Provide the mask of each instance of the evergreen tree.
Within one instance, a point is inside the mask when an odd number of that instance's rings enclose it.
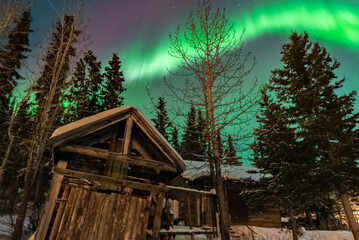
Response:
[[[294,215],[295,211],[301,211],[315,199],[315,194],[312,189],[319,190],[308,180],[316,176],[312,171],[312,158],[305,155],[304,147],[297,143],[294,128],[292,128],[284,109],[278,104],[270,100],[265,90],[263,90],[261,103],[261,113],[258,117],[259,127],[254,131],[255,138],[255,142],[252,146],[254,153],[254,164],[264,176],[273,176],[263,180],[267,189],[263,192],[264,196],[259,196],[266,199],[268,193],[274,201],[282,207],[289,213],[293,231],[293,238],[297,240],[296,225]]]
[[[88,102],[86,110],[86,117],[100,112],[104,110],[103,107],[104,97],[103,93],[104,93],[103,85],[104,81],[104,77],[101,73],[101,62],[97,61],[96,57],[90,49],[89,51],[85,53],[84,60],[87,63],[88,67],[87,84],[88,82],[88,94],[87,99]]]
[[[233,142],[231,135],[229,135],[228,138],[227,143],[227,147],[225,151],[226,163],[226,164],[240,166],[243,164],[239,161],[239,156],[238,158],[237,153],[234,147]]]
[[[339,63],[332,59],[326,51],[317,43],[311,42],[307,34],[300,35],[293,33],[288,44],[283,45],[282,56],[283,68],[273,70],[270,82],[270,95],[274,97],[281,110],[276,119],[272,120],[272,127],[260,127],[263,132],[257,132],[257,142],[254,149],[257,154],[256,165],[274,176],[283,176],[283,171],[281,167],[277,173],[271,170],[281,158],[275,154],[289,152],[296,159],[295,174],[299,173],[306,177],[300,181],[288,181],[293,192],[302,192],[301,197],[291,203],[298,207],[311,206],[317,202],[308,203],[308,199],[325,197],[333,191],[337,192],[343,203],[355,239],[359,239],[359,226],[355,222],[349,202],[349,194],[354,195],[358,193],[359,167],[357,162],[358,156],[358,130],[359,114],[354,112],[355,91],[346,95],[338,96],[336,91],[343,86],[343,80],[338,81],[334,71],[339,67]],[[284,145],[278,146],[267,145],[276,139],[260,139],[277,134],[289,131],[292,139],[287,139]],[[301,185],[309,185],[311,189],[297,189]],[[286,129],[275,129],[282,122]],[[277,153],[273,152],[265,153],[274,149]],[[289,146],[296,151],[290,151]],[[311,188],[315,190],[315,197],[313,193]],[[261,161],[268,162],[262,165]],[[301,198],[302,202],[297,204]],[[261,148],[260,144],[266,147]],[[277,139],[286,139],[278,137]]]
[[[22,61],[27,58],[24,53],[30,51],[29,47],[29,34],[32,30],[31,29],[31,17],[30,10],[25,10],[22,14],[21,18],[17,20],[14,29],[9,33],[8,38],[7,45],[0,49],[0,130],[0,138],[1,146],[5,146],[7,145],[6,142],[7,131],[9,119],[12,114],[12,109],[10,105],[13,90],[17,85],[17,81],[22,78],[18,71],[21,67]],[[3,151],[2,147],[0,147],[0,152],[4,152]]]
[[[166,102],[163,97],[160,97],[159,96],[157,105],[155,106],[156,110],[156,117],[153,121],[157,130],[168,140],[169,140],[169,135],[170,129],[172,126],[172,125],[168,117],[166,106]]]
[[[283,46],[283,56],[284,68],[274,70],[273,89],[285,94],[292,105],[289,109],[300,130],[297,134],[297,138],[302,140],[317,153],[315,157],[317,166],[322,182],[327,184],[326,189],[336,191],[341,199],[353,233],[354,239],[359,239],[359,226],[355,221],[349,202],[349,194],[358,194],[359,166],[356,161],[359,157],[359,153],[355,149],[359,147],[356,128],[359,122],[359,113],[354,113],[354,107],[356,92],[352,91],[348,94],[339,96],[336,91],[343,87],[344,79],[338,80],[334,72],[340,64],[331,58],[327,51],[317,43],[311,42],[307,33],[300,35],[294,33],[291,37],[291,42]]]
[[[180,153],[180,148],[179,135],[178,128],[174,126],[172,129],[171,136],[171,144],[178,153]]]
[[[198,141],[198,149],[197,154],[200,156],[206,156],[208,149],[208,133],[206,125],[206,121],[202,113],[201,109],[199,109],[197,113],[196,128],[197,137]],[[204,159],[202,158],[202,160],[206,160]]]
[[[220,158],[222,163],[223,163],[223,159],[224,147],[220,131],[217,131],[217,138],[218,146],[219,158]]]
[[[124,99],[122,95],[125,90],[126,90],[123,86],[124,79],[123,72],[120,70],[121,66],[121,61],[119,61],[119,59],[118,55],[114,53],[112,59],[109,63],[110,66],[105,68],[105,72],[106,71],[104,75],[105,79],[105,83],[104,92],[102,95],[104,95],[104,110],[106,110],[122,106],[123,104]]]
[[[186,125],[184,131],[183,138],[182,136],[181,150],[182,158],[186,160],[199,160],[199,156],[194,156],[198,149],[197,150],[196,145],[198,142],[196,124],[196,110],[193,105],[187,115]]]

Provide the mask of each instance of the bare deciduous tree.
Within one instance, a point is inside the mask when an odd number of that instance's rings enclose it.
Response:
[[[217,133],[231,125],[242,125],[249,120],[248,115],[258,101],[258,93],[255,80],[245,84],[245,78],[252,70],[255,64],[255,59],[251,57],[249,53],[243,55],[242,51],[243,47],[242,40],[243,33],[238,35],[234,32],[233,25],[229,24],[224,10],[212,10],[210,0],[199,1],[198,9],[191,13],[185,25],[185,29],[182,33],[179,27],[170,37],[170,54],[180,61],[179,70],[173,73],[175,75],[184,76],[188,78],[184,87],[180,87],[167,81],[171,96],[184,103],[204,109],[210,146],[209,158],[214,174],[214,183],[217,194],[222,239],[229,239],[229,222],[227,201],[224,193],[221,169],[221,161]]]
[[[53,125],[60,112],[60,103],[67,85],[66,79],[69,73],[69,57],[74,54],[74,50],[73,46],[78,38],[79,32],[76,28],[75,17],[64,15],[62,21],[58,23],[52,36],[52,40],[48,49],[47,57],[45,59],[45,67],[40,77],[35,83],[36,92],[41,98],[37,104],[36,123],[33,136],[29,140],[30,145],[27,155],[27,162],[25,171],[23,191],[15,226],[11,238],[13,240],[20,240],[22,235],[22,230],[32,186],[37,171],[49,137],[52,131]]]

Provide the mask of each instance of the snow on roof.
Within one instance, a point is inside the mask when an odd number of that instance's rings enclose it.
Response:
[[[250,173],[250,171],[255,171],[257,168],[250,166],[243,166],[225,165],[221,165],[222,175],[225,180],[259,180],[261,176],[259,173]],[[210,176],[210,170],[208,162],[201,161],[183,160],[186,165],[186,170],[182,174],[183,178],[193,181],[201,177]]]
[[[55,130],[50,138],[53,138],[60,135],[70,131],[81,127],[95,122],[99,120],[104,119],[117,113],[122,112],[125,110],[128,110],[134,107],[128,106],[124,106],[116,108],[115,108],[105,111],[99,113],[88,117],[83,118],[79,120],[68,124],[58,128]]]
[[[95,130],[102,126],[102,127],[114,124],[118,122],[122,118],[131,113],[139,121],[138,124],[142,125],[146,129],[145,131],[155,139],[155,141],[159,143],[165,152],[167,152],[173,159],[177,163],[175,163],[182,171],[185,170],[185,165],[183,162],[182,158],[172,146],[168,142],[163,136],[154,126],[144,113],[136,107],[130,106],[121,106],[123,107],[114,108],[79,120],[68,124],[57,129],[54,132],[50,138],[49,142],[55,146],[57,146],[64,142],[80,136],[93,128],[92,130]]]

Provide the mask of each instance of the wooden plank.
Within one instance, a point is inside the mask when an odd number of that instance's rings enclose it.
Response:
[[[76,215],[76,210],[78,207],[79,203],[78,199],[81,195],[81,190],[77,188],[72,188],[72,189],[74,192],[74,197],[72,202],[71,203],[71,208],[69,212],[68,218],[64,227],[63,232],[65,233],[63,239],[68,239],[70,240],[72,235],[73,223],[75,221]]]
[[[104,204],[100,207],[102,208],[100,212],[101,212],[101,215],[100,224],[96,226],[99,228],[99,234],[97,238],[98,239],[105,239],[106,234],[105,231],[106,224],[108,215],[108,210],[110,202],[110,195],[104,193],[101,195],[104,195]]]
[[[161,192],[157,194],[157,203],[156,207],[153,221],[152,234],[152,239],[159,239],[159,232],[161,225],[162,211],[165,194]]]
[[[61,220],[56,237],[56,240],[63,239],[63,235],[65,234],[65,226],[68,219],[69,213],[72,207],[73,200],[75,196],[76,191],[74,189],[76,188],[71,188],[69,195],[68,201],[65,207],[64,213]]]
[[[138,202],[138,198],[134,197],[129,197],[131,198],[130,205],[127,212],[127,216],[126,216],[128,220],[126,221],[126,225],[124,237],[123,239],[126,240],[132,240],[133,238],[132,234],[133,228],[136,223],[135,221],[138,220],[134,217],[136,216],[136,211]]]
[[[145,213],[144,217],[145,216],[142,221],[143,221],[143,227],[141,228],[142,230],[141,232],[142,240],[145,240],[146,238],[147,229],[149,216],[150,214],[150,210],[152,203],[152,197],[151,195],[147,197],[146,202]]]
[[[117,153],[102,149],[92,147],[88,147],[75,145],[67,145],[60,148],[60,150],[79,154],[92,157],[103,159],[108,159],[109,157],[114,160],[123,162],[128,163],[132,165],[142,166],[160,170],[163,171],[173,172],[173,173],[177,172],[177,168],[170,164],[150,159],[146,159],[142,158],[126,156],[120,153]]]
[[[89,191],[91,196],[88,204],[88,210],[87,210],[85,218],[86,220],[84,224],[82,229],[81,236],[79,239],[80,240],[88,240],[89,238],[88,236],[91,229],[92,229],[92,225],[96,216],[97,209],[93,209],[95,208],[93,206],[95,205],[97,198],[95,192],[93,192]]]
[[[34,237],[35,240],[44,240],[47,234],[50,223],[54,210],[56,202],[57,197],[58,197],[63,179],[63,176],[55,174],[52,179],[50,190],[44,209],[41,220],[40,219],[39,227]],[[59,161],[57,164],[57,168],[60,169],[65,169],[67,166],[67,162],[63,161]]]
[[[52,240],[56,239],[56,237],[61,220],[62,219],[66,204],[68,200],[70,189],[70,188],[67,184],[64,188],[64,190],[61,199],[63,202],[60,203],[57,212],[56,217],[53,224],[49,239]]]
[[[153,159],[146,149],[144,148],[134,136],[132,136],[132,143],[134,148],[141,154],[144,159]]]
[[[132,129],[133,124],[133,120],[131,116],[126,120],[126,123],[124,135],[123,149],[122,153],[127,156],[129,154],[130,150],[130,144]]]
[[[111,240],[112,238],[112,231],[114,227],[114,224],[116,224],[114,220],[115,220],[116,210],[116,205],[118,197],[119,194],[112,193],[109,197],[110,197],[110,200],[108,210],[107,218],[105,223],[105,239]]]
[[[135,188],[133,189],[143,190],[151,192],[165,192],[165,188],[164,186],[160,186],[149,184],[130,181],[129,180],[119,179],[111,177],[98,175],[90,173],[86,173],[79,171],[66,169],[56,168],[52,168],[54,173],[70,177],[81,178],[83,178],[92,181],[98,181],[104,183],[112,183],[117,184],[124,187]]]

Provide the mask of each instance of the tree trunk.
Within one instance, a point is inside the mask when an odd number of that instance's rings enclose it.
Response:
[[[348,220],[349,225],[351,229],[354,239],[355,240],[359,240],[359,225],[356,221],[354,216],[353,211],[350,204],[349,195],[347,194],[340,194],[340,196],[343,206],[344,210]]]
[[[312,216],[310,211],[306,210],[305,212],[307,221],[308,224],[311,229],[316,229],[316,228],[313,221]]]
[[[292,209],[290,207],[289,211],[290,221],[292,229],[293,240],[298,240],[297,226],[295,217]]]
[[[28,202],[30,198],[31,187],[32,167],[33,166],[32,155],[30,151],[29,155],[29,159],[27,163],[24,180],[24,189],[19,208],[18,214],[14,228],[11,236],[11,240],[21,240],[22,235],[23,225],[26,215],[27,208]]]
[[[220,223],[221,233],[222,240],[230,240],[229,233],[229,221],[228,214],[227,201],[225,197],[222,177],[221,170],[221,161],[219,153],[217,137],[217,133],[215,125],[214,111],[212,99],[211,86],[208,86],[207,94],[208,96],[208,106],[207,110],[209,114],[209,118],[210,136],[213,147],[214,161],[215,180],[216,182],[215,186],[216,188],[216,194],[218,202],[219,208],[219,219]]]

